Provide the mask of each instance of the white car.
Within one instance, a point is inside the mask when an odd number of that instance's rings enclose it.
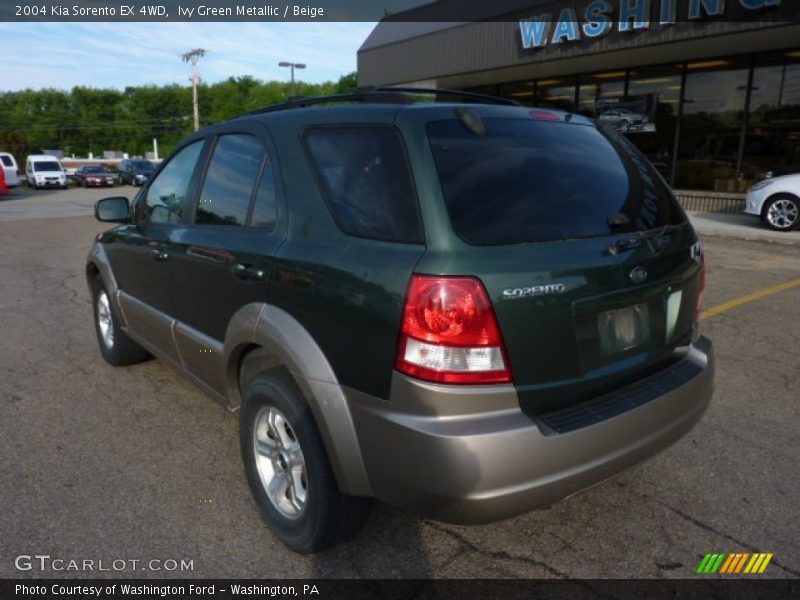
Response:
[[[18,169],[18,165],[13,155],[9,153],[0,152],[0,168],[4,168],[5,179],[7,187],[11,188],[15,187],[19,184]]]
[[[69,184],[66,172],[57,157],[50,155],[29,155],[26,162],[26,180],[28,185],[34,189],[56,187],[67,189]]]
[[[745,213],[758,216],[771,228],[778,231],[789,231],[797,228],[800,223],[800,173],[762,180],[754,185],[747,191]]]
[[[648,119],[647,115],[640,114],[624,108],[608,109],[598,116],[599,121],[610,124],[618,130],[626,131],[633,127],[641,126],[647,123]]]

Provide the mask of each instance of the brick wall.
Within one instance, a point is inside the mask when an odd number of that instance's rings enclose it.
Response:
[[[739,214],[745,209],[745,194],[679,190],[674,190],[675,195],[684,209],[688,211],[699,212]]]

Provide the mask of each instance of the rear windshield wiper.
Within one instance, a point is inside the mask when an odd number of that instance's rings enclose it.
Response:
[[[680,228],[680,225],[664,225],[655,229],[636,232],[627,237],[615,241],[608,246],[608,251],[612,256],[616,256],[622,251],[639,246],[644,242],[648,242],[652,251],[655,251],[661,247],[665,234],[676,229]]]

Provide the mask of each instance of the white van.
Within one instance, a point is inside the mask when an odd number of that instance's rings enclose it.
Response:
[[[67,173],[57,158],[51,155],[31,155],[27,157],[26,166],[26,180],[28,185],[35,189],[50,187],[59,187],[63,189],[67,189],[68,185]]]
[[[4,170],[6,185],[10,188],[15,187],[19,184],[18,169],[18,165],[13,155],[9,153],[0,152],[0,165]]]

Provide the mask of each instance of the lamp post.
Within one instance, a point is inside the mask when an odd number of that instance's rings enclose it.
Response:
[[[196,68],[198,60],[206,54],[206,49],[198,48],[190,51],[182,55],[182,60],[191,64],[192,66],[192,76],[190,80],[192,82],[193,96],[194,126],[196,132],[199,128],[199,115],[198,90],[200,79]]]
[[[306,64],[302,63],[295,63],[284,61],[279,62],[279,67],[289,67],[291,70],[291,93],[293,97],[295,94],[295,77],[294,73],[295,69],[306,69]]]

